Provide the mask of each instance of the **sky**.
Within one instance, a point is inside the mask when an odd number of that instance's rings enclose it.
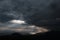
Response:
[[[60,24],[60,0],[0,0],[0,23],[5,24],[7,22],[11,20],[18,19],[16,18],[21,19],[18,17],[20,17],[22,13],[23,15],[23,17],[25,21],[29,24],[41,26],[44,26],[50,29],[53,29],[57,31],[58,30],[59,31],[60,26],[59,28]]]

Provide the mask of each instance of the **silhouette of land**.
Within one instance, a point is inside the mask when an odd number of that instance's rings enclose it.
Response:
[[[9,40],[16,39],[16,40],[21,39],[24,40],[22,39],[26,40],[24,39],[29,40],[29,39],[38,40],[47,40],[51,39],[49,40],[56,39],[60,38],[59,35],[60,37],[60,32],[58,31],[52,31],[50,32],[45,33],[41,34],[31,35],[22,35],[18,33],[15,33],[11,35],[1,36],[0,35],[0,39],[8,39]]]

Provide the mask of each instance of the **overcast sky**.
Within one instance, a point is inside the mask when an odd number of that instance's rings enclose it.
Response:
[[[20,14],[23,14],[23,17],[26,22],[30,24],[39,25],[39,26],[42,25],[42,26],[47,25],[56,25],[54,26],[59,25],[60,21],[58,18],[60,18],[60,0],[0,0],[0,22],[4,23],[14,19],[18,19],[16,18],[20,17]],[[57,27],[53,27],[51,28],[55,28]],[[59,28],[58,26],[57,28]],[[56,19],[57,19],[57,20],[56,21]]]

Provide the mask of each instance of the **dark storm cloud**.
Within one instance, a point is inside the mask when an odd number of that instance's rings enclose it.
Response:
[[[60,13],[59,15],[60,11],[60,0],[1,0],[0,3],[0,20],[1,22],[5,22],[9,21],[13,19],[16,19],[20,16],[21,12],[24,16],[24,19],[28,22],[26,23],[38,25],[40,26],[41,25],[50,25],[59,24],[59,20],[57,23],[56,18],[60,17]]]

